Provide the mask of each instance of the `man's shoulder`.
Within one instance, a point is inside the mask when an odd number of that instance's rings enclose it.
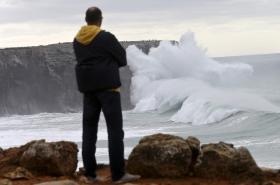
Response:
[[[103,30],[100,32],[100,36],[102,36],[104,38],[111,39],[115,39],[116,38],[115,35],[108,31]]]

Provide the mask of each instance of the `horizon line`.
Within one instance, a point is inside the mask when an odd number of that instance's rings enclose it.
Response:
[[[35,45],[19,46],[4,47],[0,47],[0,51],[2,50],[19,49],[23,49],[39,47],[46,47],[54,45],[57,45],[70,44],[73,42],[69,42],[65,41],[65,42],[52,43],[48,44]],[[250,56],[267,55],[280,55],[280,50],[279,52],[271,53],[255,53],[251,54],[235,55],[229,55],[219,56],[209,57],[212,58],[216,58],[229,57],[233,57]],[[179,42],[175,40],[161,40],[153,39],[149,39],[147,40],[124,40],[119,42],[150,42],[154,41],[159,42],[164,41]]]

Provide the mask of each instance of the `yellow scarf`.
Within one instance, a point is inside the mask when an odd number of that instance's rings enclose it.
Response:
[[[92,40],[96,37],[101,30],[100,27],[93,25],[85,25],[87,26],[83,26],[77,34],[76,37],[75,37],[78,42],[84,45],[86,45],[90,44]]]

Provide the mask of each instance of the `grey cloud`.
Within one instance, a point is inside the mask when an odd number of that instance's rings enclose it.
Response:
[[[160,21],[169,21],[196,20],[196,19],[208,21],[209,20],[223,21],[242,18],[276,16],[280,16],[280,1],[276,0],[222,0],[155,0],[98,0],[94,1],[90,0],[76,1],[78,0],[10,0],[8,1],[0,0],[0,4],[5,1],[10,6],[4,6],[0,7],[0,24],[10,23],[31,22],[73,23],[79,22],[83,19],[83,15],[86,8],[93,5],[99,6],[104,12],[105,16],[110,17],[113,21],[117,22],[118,20],[130,22],[137,21],[141,22],[149,21],[153,22]]]

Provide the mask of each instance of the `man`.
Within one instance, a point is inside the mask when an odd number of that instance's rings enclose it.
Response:
[[[119,71],[119,67],[125,66],[127,64],[125,51],[113,34],[100,29],[102,22],[102,13],[100,9],[96,7],[91,7],[86,12],[86,19],[87,25],[81,28],[74,40],[73,46],[77,61],[76,70],[76,74],[79,91],[83,93],[84,97],[83,104],[83,125],[82,148],[82,154],[87,180],[94,181],[99,179],[96,175],[96,170],[97,164],[95,156],[98,125],[101,109],[104,114],[107,126],[109,149],[109,156],[112,178],[113,182],[122,183],[138,179],[141,177],[125,173],[124,150],[124,145],[123,140],[124,136],[122,114],[120,96],[120,87],[121,85]]]

